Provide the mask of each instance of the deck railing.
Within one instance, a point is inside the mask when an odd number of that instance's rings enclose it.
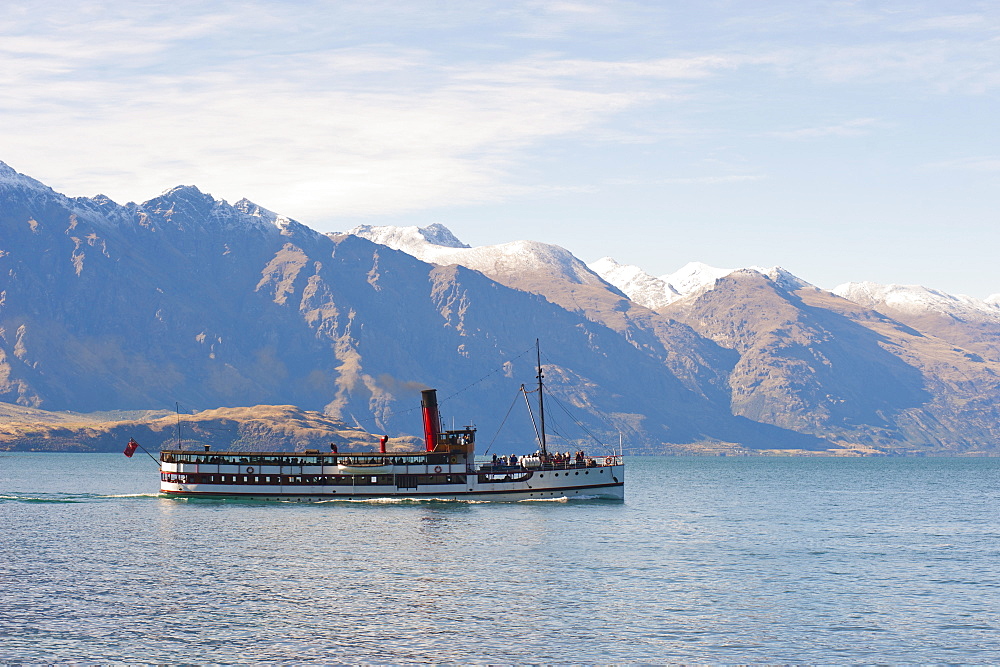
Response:
[[[574,459],[556,462],[551,461],[537,465],[525,466],[519,461],[515,464],[511,464],[487,462],[480,465],[480,470],[484,472],[498,472],[531,470],[540,471],[563,470],[577,470],[622,464],[622,455],[610,455],[608,456],[587,457],[581,461]]]

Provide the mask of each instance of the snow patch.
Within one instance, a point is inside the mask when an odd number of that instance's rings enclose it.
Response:
[[[664,275],[660,278],[674,287],[682,297],[713,288],[716,281],[732,273],[734,269],[721,268],[713,267],[701,262],[690,262],[671,274]]]
[[[794,291],[806,287],[813,287],[811,284],[799,278],[790,272],[778,266],[768,268],[757,266],[752,266],[748,268],[767,277],[784,289],[790,291]]]
[[[444,225],[436,224],[425,228],[363,225],[352,229],[348,233],[407,253],[423,261],[439,265],[460,265],[499,280],[506,277],[522,277],[532,274],[555,275],[572,283],[607,285],[581,261],[563,248],[554,245],[524,240],[489,246],[470,247],[460,241]]]
[[[932,313],[946,316],[965,321],[993,321],[1000,322],[1000,294],[993,295],[984,300],[964,295],[953,295],[919,285],[882,284],[866,282],[851,282],[840,285],[831,290],[835,294],[858,304],[876,310],[889,309],[916,315]]]
[[[605,280],[618,288],[636,303],[655,310],[665,307],[676,301],[713,288],[718,279],[730,274],[734,270],[713,267],[700,262],[691,262],[672,273],[657,277],[648,274],[638,266],[620,264],[610,257],[606,257],[590,264],[589,267]]]
[[[449,248],[470,248],[470,246],[462,242],[446,227],[438,222],[425,227],[411,226],[382,226],[362,225],[346,232],[349,234],[362,237],[379,244],[388,246],[411,254],[407,248],[417,249],[427,244]]]
[[[0,185],[4,186],[26,188],[47,193],[56,194],[51,188],[36,180],[18,172],[5,163],[0,160]]]
[[[593,271],[627,295],[632,301],[655,310],[665,307],[676,301],[713,289],[718,280],[733,273],[734,269],[713,267],[701,262],[691,262],[672,273],[657,277],[650,275],[637,266],[621,264],[609,257],[604,257],[588,265]],[[782,288],[791,291],[811,285],[780,267],[766,267],[753,266],[745,269],[766,276]]]
[[[663,307],[676,300],[683,297],[681,291],[663,278],[658,278],[650,275],[637,266],[620,264],[611,257],[604,257],[588,265],[591,270],[627,295],[629,299],[648,308],[655,309]]]

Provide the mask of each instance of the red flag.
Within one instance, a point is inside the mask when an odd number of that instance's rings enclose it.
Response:
[[[123,453],[127,457],[131,458],[139,445],[135,440],[130,438],[130,439]]]

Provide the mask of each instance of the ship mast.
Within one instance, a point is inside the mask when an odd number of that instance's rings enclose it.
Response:
[[[543,393],[543,376],[540,358],[540,348],[539,341],[536,337],[537,380],[538,384],[540,423],[540,433],[541,457],[544,462],[547,458],[544,406]]]

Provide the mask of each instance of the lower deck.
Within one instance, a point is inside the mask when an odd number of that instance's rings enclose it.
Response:
[[[624,498],[624,466],[620,459],[611,459],[599,466],[546,466],[534,469],[486,466],[477,469],[448,461],[442,466],[377,465],[353,463],[349,466],[308,466],[296,461],[294,465],[251,465],[216,457],[200,462],[161,462],[161,492],[170,496],[235,497],[278,499],[362,499],[385,498],[524,499],[588,496]]]

